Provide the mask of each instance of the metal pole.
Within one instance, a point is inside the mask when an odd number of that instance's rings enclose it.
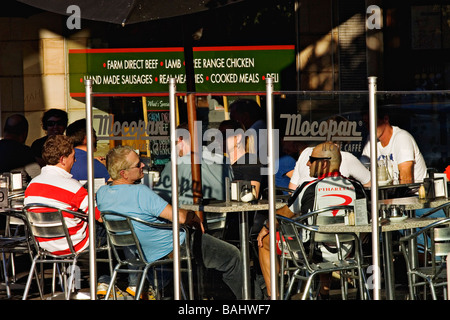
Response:
[[[174,300],[180,300],[180,265],[179,244],[180,244],[179,229],[178,194],[177,159],[176,144],[177,139],[176,134],[176,78],[169,78],[169,94],[170,116],[170,130],[171,152],[172,185],[172,208],[173,240],[173,245],[174,287]]]
[[[278,295],[277,294],[278,285],[277,284],[276,255],[276,221],[275,217],[276,213],[275,206],[275,176],[274,163],[275,165],[274,148],[275,144],[274,141],[273,122],[274,124],[273,115],[273,78],[266,78],[266,108],[267,136],[268,164],[268,186],[269,194],[268,192],[269,206],[269,224],[270,228],[269,232],[270,246],[270,268],[271,290],[271,299],[276,300]]]
[[[96,272],[96,246],[95,241],[96,237],[95,232],[95,203],[94,199],[95,195],[94,182],[93,155],[92,114],[92,80],[87,79],[85,82],[86,104],[86,126],[87,148],[87,172],[88,194],[88,212],[89,234],[89,265],[90,277],[89,281],[90,285],[90,294],[91,300],[96,300],[97,275]]]
[[[374,300],[380,300],[380,264],[379,231],[378,208],[378,196],[377,165],[377,115],[376,92],[376,77],[368,77],[369,91],[369,105],[370,137],[370,154],[371,182],[371,199],[372,235],[372,250],[373,292],[373,296]]]
[[[192,186],[193,198],[194,204],[198,204],[203,197],[202,192],[201,167],[201,147],[202,149],[201,141],[202,140],[198,141],[199,137],[201,138],[202,131],[197,129],[196,125],[197,121],[197,111],[196,106],[195,95],[191,93],[187,98],[188,124],[189,131],[191,135],[191,160],[192,182]],[[203,222],[203,211],[197,211],[196,213]]]

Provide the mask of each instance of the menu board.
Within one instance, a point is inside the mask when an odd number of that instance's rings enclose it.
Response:
[[[177,90],[182,91],[186,91],[186,77],[184,55],[184,48],[174,47],[176,48],[151,48],[87,49],[77,49],[69,50],[69,62],[70,96],[75,97],[85,95],[85,88],[84,79],[91,79],[96,92],[121,94],[168,92],[168,87],[169,79],[173,77],[177,80]]]
[[[177,92],[186,92],[186,73],[184,55],[184,49],[180,47],[172,48],[129,48],[107,49],[75,49],[69,50],[69,64],[70,96],[75,97],[85,95],[84,79],[91,79],[94,88],[94,92],[99,93],[124,95],[142,93],[167,93],[170,78],[177,79]],[[281,85],[294,81],[283,75],[288,74],[295,74],[295,49],[293,45],[278,45],[274,46],[239,46],[217,47],[193,47],[193,59],[195,86],[197,92],[265,92],[265,81],[267,77],[273,78],[274,90],[286,89]]]
[[[295,62],[295,47],[292,45],[279,45],[277,46],[239,46],[217,47],[193,47],[193,59],[196,90],[199,92],[248,92],[257,91],[266,92],[266,86],[265,85],[267,76],[273,78],[274,90],[282,90],[282,81],[286,83],[294,79],[284,79],[284,74],[292,74],[289,69],[294,68]]]
[[[147,127],[148,137],[150,145],[150,149],[152,160],[154,165],[165,165],[170,159],[170,130],[169,126],[170,120],[169,109],[169,101],[168,97],[149,97],[146,99],[147,107],[147,119],[148,123]]]

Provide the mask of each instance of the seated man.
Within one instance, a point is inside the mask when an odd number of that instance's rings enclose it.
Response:
[[[29,181],[40,173],[40,167],[30,147],[26,146],[25,144],[28,134],[29,125],[27,120],[23,115],[15,114],[7,118],[5,122],[3,139],[0,140],[0,173],[15,171],[20,171],[27,181]]]
[[[56,108],[45,111],[42,117],[42,130],[46,131],[46,135],[33,141],[31,148],[41,167],[45,166],[45,162],[42,158],[42,154],[43,146],[48,137],[54,135],[62,135],[66,129],[68,122],[68,115],[66,111]]]
[[[377,115],[377,126],[376,133],[378,141],[377,144],[377,160],[384,160],[395,183],[405,184],[423,181],[427,174],[427,166],[419,148],[413,136],[408,132],[396,126],[391,125],[387,107],[379,107]],[[365,146],[362,153],[363,156],[370,158],[370,140]]]
[[[206,146],[202,148],[201,168],[202,192],[203,199],[213,199],[222,201],[225,200],[226,189],[225,188],[225,178],[228,177],[232,182],[233,178],[233,173],[230,165],[226,163],[225,159],[222,154],[217,153],[213,154]],[[178,156],[177,168],[179,188],[179,200],[180,204],[193,204],[193,185],[191,159],[191,140],[187,129],[187,125],[182,124],[177,129],[177,152]],[[171,201],[172,185],[172,181],[171,162],[169,161],[165,166],[160,175],[160,180],[152,189],[167,202]]]
[[[97,202],[101,211],[111,211],[136,217],[150,222],[163,223],[168,220],[172,222],[172,206],[160,197],[146,185],[134,183],[144,177],[143,164],[134,150],[128,146],[120,146],[110,150],[106,157],[108,171],[113,181],[111,185],[101,186],[97,193]],[[193,212],[179,209],[179,222],[196,228],[201,233],[200,242],[193,244],[198,250],[205,267],[214,269],[223,272],[223,280],[230,287],[237,299],[242,299],[242,267],[239,249],[234,246],[204,233],[200,218]],[[162,258],[173,252],[173,236],[172,229],[166,230],[156,230],[149,228],[147,229],[137,230],[137,235],[142,246],[143,251],[148,261],[154,261]],[[180,231],[180,243],[184,242],[186,234]]]
[[[343,177],[340,173],[339,169],[341,162],[341,153],[338,146],[330,141],[317,145],[313,150],[308,162],[311,176],[318,178],[311,182],[305,182],[294,192],[287,205],[277,210],[277,214],[291,218],[296,214],[300,215],[305,214],[311,211],[331,206],[344,205],[354,205],[354,199],[362,199],[366,196],[362,185],[357,181]],[[259,253],[261,269],[264,277],[269,295],[270,295],[270,262],[269,231],[268,226],[264,225],[258,236]],[[327,296],[329,288],[327,275],[322,275],[321,280],[322,285],[321,292],[321,296]],[[333,259],[333,255],[325,248],[321,248],[323,259]],[[345,214],[342,211],[332,214],[339,215]],[[281,249],[282,244],[278,245]],[[277,271],[279,267],[277,263]]]
[[[72,173],[74,179],[79,180],[87,180],[87,147],[86,124],[86,119],[81,119],[72,123],[67,127],[66,131],[66,135],[71,138],[74,145],[75,151],[75,156],[77,160],[74,164],[71,170],[71,175]],[[93,163],[94,169],[94,178],[104,178],[106,183],[110,179],[109,174],[104,164],[98,159],[94,159]],[[97,146],[97,137],[94,129],[93,135],[94,153]]]
[[[44,145],[42,155],[43,159],[47,165],[42,168],[40,175],[32,179],[25,192],[24,205],[35,203],[39,203],[75,211],[82,211],[87,213],[88,209],[88,193],[77,180],[73,179],[70,171],[75,161],[75,152],[70,138],[63,135],[49,136]],[[79,252],[87,248],[89,244],[89,235],[88,222],[76,217],[68,216],[64,216],[75,250]],[[40,243],[42,247],[54,254],[61,254],[68,253],[68,246],[64,243],[62,246],[56,238],[51,240]],[[95,212],[96,219],[100,220],[100,213],[96,207]]]

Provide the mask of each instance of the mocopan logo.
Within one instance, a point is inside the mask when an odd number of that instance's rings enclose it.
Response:
[[[316,121],[302,121],[302,115],[298,114],[280,114],[281,119],[286,119],[286,127],[284,141],[320,141],[318,142],[326,141],[357,141],[361,142],[363,138],[361,133],[358,129],[358,122],[354,121],[342,121],[338,122],[334,120],[325,120],[320,122]]]

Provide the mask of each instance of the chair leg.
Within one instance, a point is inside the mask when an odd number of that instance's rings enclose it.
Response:
[[[70,266],[70,274],[68,280],[67,280],[68,282],[66,294],[66,300],[70,300],[70,298],[71,294],[74,289],[74,283],[76,279],[75,279],[74,275],[75,275],[77,259],[76,260],[76,256]]]
[[[120,265],[116,266],[112,274],[112,276],[109,284],[108,289],[106,293],[105,300],[109,300],[110,295],[113,288],[114,288],[117,275]],[[114,293],[114,299],[116,299],[116,295]]]
[[[426,279],[428,282],[430,287],[431,295],[432,293],[432,298],[433,300],[437,300],[437,298],[434,286],[431,279]]]
[[[148,270],[150,266],[146,266],[143,270],[136,293],[135,298],[135,300],[139,300],[142,293],[142,292],[145,282]]]
[[[26,284],[22,300],[26,300],[27,298],[33,276],[33,273],[35,272],[36,262],[37,258],[38,260],[38,256],[36,256],[33,260],[30,270],[28,278]],[[43,296],[42,291],[39,284],[38,285],[41,298],[42,300],[43,298]]]
[[[6,291],[7,291],[7,297],[10,298],[11,298],[11,294],[10,283],[8,273],[8,265],[6,262],[7,259],[6,256],[5,252],[2,252],[2,260],[4,275]]]
[[[306,300],[306,297],[309,292],[312,282],[314,278],[314,275],[310,275],[310,276],[307,281],[305,287],[302,297],[302,300]]]
[[[188,258],[187,261],[187,265],[188,271],[187,269],[188,277],[189,295],[189,299],[192,300],[194,300],[194,293],[193,276],[192,263],[191,258]]]
[[[56,272],[57,264],[55,263],[53,264],[52,273],[52,295],[55,295],[56,279]],[[60,281],[62,280],[60,277]]]
[[[409,272],[408,275],[408,285],[410,298],[411,300],[415,300],[415,298],[413,286],[412,276]]]

